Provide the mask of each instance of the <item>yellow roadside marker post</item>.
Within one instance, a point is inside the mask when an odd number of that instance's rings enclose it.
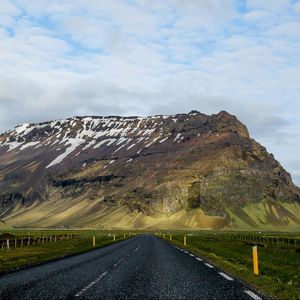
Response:
[[[94,235],[93,237],[93,244],[94,248],[96,244],[96,240]]]
[[[186,242],[186,234],[184,237],[184,245],[185,247],[187,243]]]
[[[113,238],[114,242],[116,240],[115,235],[114,233]]]
[[[172,240],[172,237],[170,233],[169,238],[170,236],[170,240]]]
[[[257,246],[255,246],[252,248],[253,260],[253,268],[254,274],[258,275],[259,274],[258,267],[258,257]]]

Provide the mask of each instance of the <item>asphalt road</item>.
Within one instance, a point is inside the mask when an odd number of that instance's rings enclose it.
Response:
[[[0,299],[124,299],[244,299],[265,299],[252,289],[237,280],[232,278],[224,272],[209,264],[203,259],[174,246],[156,237],[144,235],[127,240],[99,249],[82,254],[5,275],[0,277]]]

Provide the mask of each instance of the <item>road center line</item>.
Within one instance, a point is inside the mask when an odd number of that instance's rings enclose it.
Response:
[[[256,300],[262,300],[262,298],[261,298],[254,293],[248,290],[246,290],[245,293],[247,294],[252,298]]]
[[[202,261],[202,259],[197,257],[196,259],[199,261]]]
[[[192,254],[188,254],[193,257],[195,256]]]
[[[119,263],[125,259],[124,257],[122,258],[117,262]]]
[[[204,263],[207,267],[211,268],[215,268],[213,266],[208,263]]]
[[[135,248],[133,252],[134,253],[139,250],[139,246]]]
[[[106,271],[103,273],[92,282],[75,295],[75,297],[78,297],[82,295],[85,291],[89,289],[98,282],[100,281],[100,279],[104,277],[107,273],[107,271]]]
[[[230,281],[233,281],[233,278],[232,278],[226,274],[222,272],[219,272],[220,275],[226,279]]]

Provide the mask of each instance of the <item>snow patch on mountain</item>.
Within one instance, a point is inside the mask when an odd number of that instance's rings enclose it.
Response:
[[[46,147],[52,149],[52,155],[58,151],[62,152],[49,163],[48,160],[47,169],[61,163],[64,159],[78,156],[81,152],[89,149],[92,151],[103,146],[108,147],[108,146],[115,147],[112,153],[115,153],[122,149],[129,150],[139,144],[139,149],[138,153],[143,149],[147,148],[157,142],[162,143],[168,139],[168,137],[163,137],[163,127],[165,122],[176,122],[177,118],[173,116],[159,115],[160,116],[140,117],[77,117],[34,124],[25,123],[17,126],[12,130],[7,132],[5,138],[0,145],[9,147],[7,151],[15,150],[17,153],[29,148],[36,149],[40,147]],[[178,134],[173,141],[179,141],[183,138]]]

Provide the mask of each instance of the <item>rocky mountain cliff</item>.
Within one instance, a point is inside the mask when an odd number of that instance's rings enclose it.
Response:
[[[0,218],[10,225],[17,227],[63,227],[110,228],[178,228],[279,229],[300,230],[300,189],[293,184],[290,176],[265,148],[249,137],[248,129],[233,116],[224,111],[210,116],[192,110],[189,114],[180,114],[171,116],[129,117],[74,117],[69,119],[35,124],[22,124],[0,136]]]

